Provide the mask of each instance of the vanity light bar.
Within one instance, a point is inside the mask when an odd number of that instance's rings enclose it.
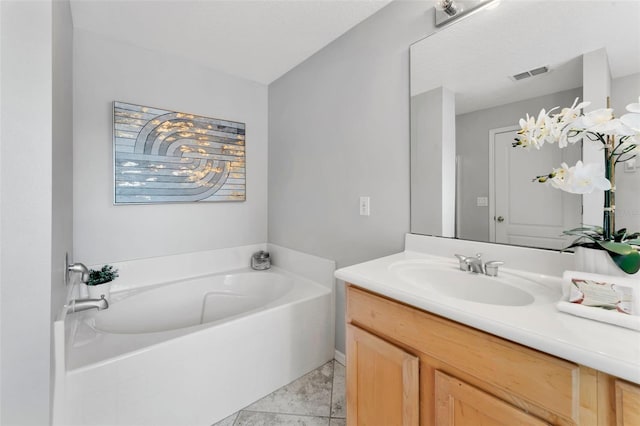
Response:
[[[532,77],[538,75],[546,73],[549,71],[549,68],[545,66],[541,66],[543,67],[536,68],[532,70],[513,75],[511,78],[516,81],[521,80]]]
[[[499,0],[435,0],[435,26],[439,28],[449,24],[456,20],[473,14],[484,8],[488,9],[489,5],[496,6],[499,2]]]

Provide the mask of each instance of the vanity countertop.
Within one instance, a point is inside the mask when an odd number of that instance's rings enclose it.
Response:
[[[446,296],[441,293],[417,286],[399,278],[391,266],[404,262],[434,261],[455,267],[458,262],[454,259],[444,258],[411,251],[400,253],[336,270],[335,277],[368,290],[435,314],[529,347],[590,367],[640,385],[640,332],[570,315],[558,311],[555,306],[561,297],[561,278],[508,269],[504,269],[505,273],[528,278],[540,283],[541,289],[529,289],[536,299],[533,303],[523,306],[505,306],[472,302]],[[469,274],[460,270],[459,274]]]

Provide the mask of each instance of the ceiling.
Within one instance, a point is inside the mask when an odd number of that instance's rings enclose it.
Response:
[[[553,0],[503,0],[498,6],[491,10],[484,10],[426,38],[411,47],[411,94],[415,95],[443,85],[456,93],[456,113],[460,114],[582,86],[582,54],[602,48],[606,49],[613,78],[626,76],[640,71],[640,1],[582,0],[565,1]],[[548,66],[551,72],[516,82],[510,76],[542,66]]]
[[[265,84],[269,84],[389,3],[390,0],[147,0],[70,0],[74,27],[103,35],[110,38],[142,47],[179,56],[226,73]]]

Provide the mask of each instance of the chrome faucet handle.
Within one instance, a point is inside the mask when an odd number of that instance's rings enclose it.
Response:
[[[495,277],[498,276],[499,267],[505,263],[502,261],[489,261],[485,263],[485,274],[489,276]]]
[[[465,258],[465,262],[468,266],[470,272],[475,273],[483,273],[485,272],[484,267],[484,265],[480,257],[470,257],[466,259]]]
[[[457,254],[453,255],[458,259],[459,263],[459,269],[466,272],[470,270],[470,265],[466,262],[468,258],[468,257],[463,255]]]
[[[90,278],[90,275],[89,270],[84,264],[77,262],[79,263],[68,264],[67,267],[68,272],[76,272],[81,273],[81,281],[84,283],[88,283]]]

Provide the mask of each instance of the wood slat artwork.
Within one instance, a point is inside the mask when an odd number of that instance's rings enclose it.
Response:
[[[245,124],[114,101],[114,204],[135,204],[212,201],[245,201]]]

